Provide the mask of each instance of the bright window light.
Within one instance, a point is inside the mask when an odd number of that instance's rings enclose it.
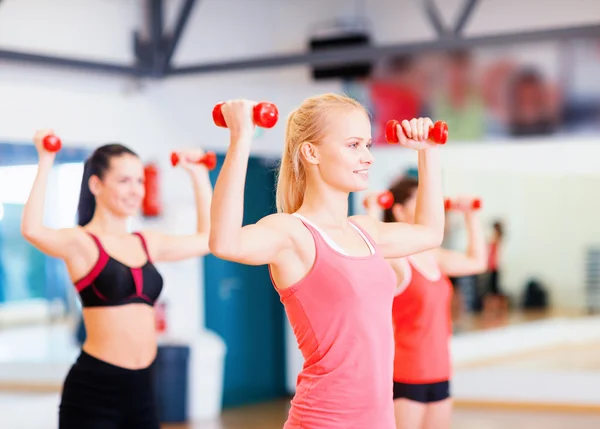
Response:
[[[78,201],[83,168],[83,163],[73,163],[57,164],[53,169],[48,181],[45,211],[45,218],[49,226],[60,228],[69,227],[74,224]],[[0,167],[0,205],[5,204],[25,204],[27,200],[37,173],[37,165],[21,165]],[[0,209],[0,219],[4,211]]]

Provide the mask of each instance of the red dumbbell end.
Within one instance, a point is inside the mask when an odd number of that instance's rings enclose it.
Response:
[[[221,108],[225,103],[226,102],[219,102],[213,109],[212,114],[213,120],[215,124],[216,125],[220,127],[227,128],[227,127]]]
[[[174,167],[178,165],[180,159],[178,154],[176,152],[172,152],[171,155],[171,163],[173,167]]]
[[[216,167],[217,162],[217,158],[215,153],[213,152],[207,152],[203,158],[203,162],[207,168],[207,169],[212,170]]]
[[[254,106],[253,112],[254,120],[255,124],[263,128],[271,128],[275,126],[278,121],[278,109],[274,104],[266,102],[261,102]]]
[[[431,129],[430,132],[430,136],[433,141],[439,144],[444,144],[447,142],[448,134],[448,127],[446,123],[442,121],[437,121]]]
[[[381,193],[378,197],[378,204],[381,208],[386,209],[386,210],[391,208],[394,204],[394,198],[393,194],[389,191],[386,191]]]
[[[50,152],[59,152],[62,147],[62,143],[60,138],[54,135],[50,134],[50,135],[45,136],[43,140],[43,145],[46,150]]]
[[[397,128],[399,124],[400,123],[396,120],[391,120],[387,122],[385,132],[386,141],[389,143],[399,143],[399,140],[397,132]]]

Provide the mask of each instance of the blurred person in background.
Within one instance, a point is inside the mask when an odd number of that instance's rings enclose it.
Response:
[[[504,237],[504,226],[502,222],[498,220],[492,224],[492,235],[488,243],[487,277],[488,277],[487,287],[484,295],[483,310],[485,318],[494,318],[497,316],[502,316],[506,314],[508,310],[508,297],[502,290],[500,280],[500,258]]]
[[[452,406],[450,390],[451,369],[449,343],[452,333],[451,304],[453,289],[448,276],[466,276],[485,272],[487,254],[483,229],[477,213],[470,209],[470,198],[458,198],[457,209],[463,212],[468,233],[468,244],[466,252],[436,248],[401,258],[387,259],[396,274],[396,294],[393,305],[392,316],[394,328],[395,346],[393,391],[396,425],[397,429],[450,429]],[[414,224],[416,215],[418,178],[401,176],[389,189],[394,198],[394,206],[383,211],[383,222]],[[377,204],[378,193],[371,193],[367,198],[368,215],[380,220],[382,213]]]
[[[508,127],[510,135],[516,137],[538,135],[549,135],[556,131],[560,122],[560,110],[558,100],[558,94],[543,77],[542,74],[533,69],[523,68],[514,73],[509,84],[508,111]]]
[[[372,112],[374,119],[374,143],[385,143],[385,128],[388,121],[394,119],[400,121],[418,117],[423,117],[427,116],[424,100],[426,83],[426,74],[415,57],[408,55],[391,58],[381,76],[371,79],[368,85]]]
[[[485,102],[476,76],[476,72],[471,53],[465,50],[458,50],[447,53],[443,58],[439,70],[441,81],[441,86],[432,96],[432,116],[436,118],[444,118],[452,132],[452,139],[456,141],[479,141],[484,138],[486,121],[485,114]]]

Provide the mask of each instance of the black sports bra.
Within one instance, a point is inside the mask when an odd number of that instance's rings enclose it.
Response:
[[[140,238],[147,260],[145,264],[138,268],[132,268],[118,261],[107,254],[99,240],[96,236],[88,232],[95,242],[99,250],[99,256],[95,265],[87,275],[74,284],[79,294],[83,307],[119,306],[134,303],[143,303],[153,306],[162,291],[163,278],[152,263],[144,237],[139,232],[133,233]]]

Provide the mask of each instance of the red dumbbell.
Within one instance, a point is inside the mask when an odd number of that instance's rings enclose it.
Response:
[[[441,144],[445,144],[447,140],[448,136],[448,127],[446,123],[442,121],[437,121],[429,130],[429,138],[436,143]],[[385,131],[386,139],[388,143],[398,143],[399,139],[397,133],[397,128],[400,123],[396,120],[391,120],[387,122]]]
[[[194,161],[189,161],[198,164],[204,164],[209,170],[213,170],[216,166],[217,161],[215,152],[207,152],[204,156],[199,159]],[[171,162],[173,167],[177,166],[180,160],[179,155],[175,152],[171,152]]]
[[[274,104],[266,102],[261,102],[253,107],[253,118],[255,125],[264,128],[270,128],[274,127],[278,120],[278,109]],[[221,110],[222,105],[226,103],[222,102],[214,106],[212,113],[214,124],[220,127],[228,128]]]
[[[62,143],[60,138],[52,134],[48,134],[50,135],[46,135],[43,139],[43,145],[45,149],[46,150],[50,152],[59,152],[62,147]]]
[[[377,203],[380,208],[385,209],[390,209],[394,204],[394,198],[393,194],[389,191],[385,191],[377,195]],[[368,198],[363,199],[363,206],[368,209]]]
[[[460,207],[459,203],[450,199],[445,199],[444,202],[444,207],[446,211],[459,209]],[[472,210],[477,210],[481,209],[482,204],[480,199],[478,198],[474,198],[476,199],[471,200],[469,204],[469,209]]]

